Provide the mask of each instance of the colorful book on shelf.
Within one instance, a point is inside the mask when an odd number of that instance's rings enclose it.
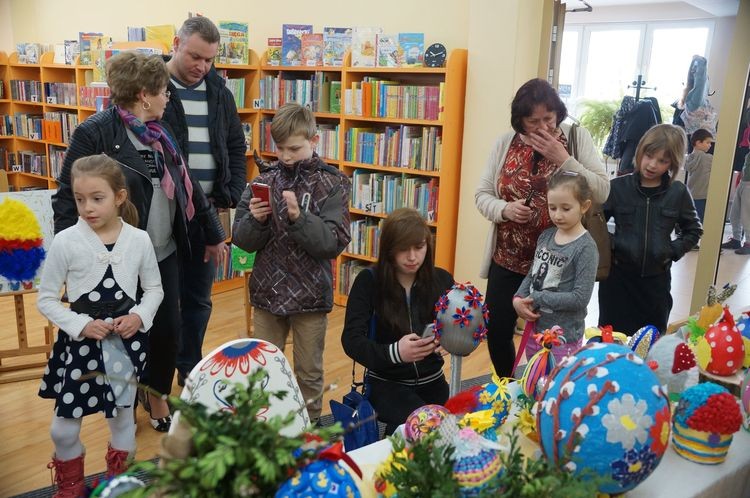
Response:
[[[72,65],[76,63],[76,58],[79,54],[79,40],[64,40],[64,44],[65,58],[64,62],[68,65]]]
[[[102,43],[103,33],[89,32],[79,32],[79,46],[80,56],[79,63],[82,65],[91,65],[91,50],[99,50],[103,49]]]
[[[34,43],[21,42],[16,44],[16,50],[18,58],[18,62],[24,64],[37,64],[40,62],[41,52],[42,49],[40,44]]]
[[[311,34],[313,31],[313,25],[289,24],[282,24],[282,66],[298,66],[302,64],[301,43],[303,34]]]
[[[399,43],[400,66],[409,67],[419,67],[423,65],[424,43],[424,33],[399,33],[398,39]]]
[[[220,35],[220,38],[217,62],[221,64],[227,64],[248,65],[248,40],[249,28],[247,23],[232,21],[219,21],[218,27]]]
[[[65,47],[63,43],[57,43],[59,44],[54,44],[54,48],[53,61],[54,64],[65,64]]]
[[[330,84],[329,109],[330,112],[335,114],[341,112],[341,81],[331,81]]]
[[[377,35],[382,33],[382,29],[373,27],[355,27],[352,33],[352,42],[351,63],[352,67],[376,67],[376,59]]]
[[[377,34],[377,67],[398,67],[398,40],[397,36],[390,34]]]
[[[323,52],[324,48],[323,35],[322,33],[304,33],[301,38],[301,65],[306,66],[323,66]]]
[[[146,41],[145,34],[145,27],[127,27],[127,37],[129,42],[136,41]]]
[[[160,43],[168,49],[172,48],[176,32],[173,24],[164,24],[162,25],[157,25],[145,26],[144,30],[145,32],[145,41],[155,41]]]
[[[266,60],[268,65],[273,66],[281,66],[282,50],[282,38],[278,37],[271,37],[267,39],[267,43]]]
[[[343,66],[344,57],[347,50],[351,49],[352,37],[352,29],[345,27],[324,27],[323,32],[323,40],[324,44],[323,57],[323,65],[337,67]]]

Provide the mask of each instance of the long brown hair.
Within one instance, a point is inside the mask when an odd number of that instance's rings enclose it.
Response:
[[[123,190],[127,191],[126,179],[120,167],[116,161],[104,154],[99,154],[80,158],[75,160],[71,168],[71,186],[76,178],[82,176],[88,176],[101,178],[106,181],[115,194]],[[119,208],[119,214],[125,222],[133,226],[138,227],[139,218],[137,209],[127,196]]]
[[[375,304],[376,313],[395,330],[409,332],[409,317],[407,308],[403,298],[403,290],[397,279],[395,261],[396,253],[424,243],[427,247],[424,262],[417,272],[415,282],[415,293],[412,297],[411,302],[423,308],[419,310],[419,316],[429,316],[442,289],[437,289],[434,277],[434,246],[433,237],[429,227],[419,212],[411,208],[401,208],[392,212],[383,224],[380,235],[379,258],[376,270],[378,294],[379,298]]]

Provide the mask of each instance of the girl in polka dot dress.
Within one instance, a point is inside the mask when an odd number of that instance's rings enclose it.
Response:
[[[56,450],[49,467],[56,470],[57,498],[81,496],[84,488],[84,450],[80,439],[81,417],[103,411],[110,427],[111,437],[106,457],[107,475],[112,476],[123,472],[135,448],[135,425],[133,409],[136,392],[135,382],[139,380],[146,361],[149,329],[163,296],[159,271],[153,247],[147,232],[137,229],[138,212],[127,198],[125,178],[116,161],[103,154],[76,159],[71,170],[72,188],[79,216],[77,224],[57,234],[48,252],[39,287],[37,305],[41,313],[59,327],[58,336],[42,380],[39,396],[56,400],[50,433]],[[59,297],[64,284],[71,306],[64,306]]]

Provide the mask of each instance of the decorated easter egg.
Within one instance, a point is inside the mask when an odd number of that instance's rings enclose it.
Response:
[[[311,463],[300,470],[280,487],[274,498],[297,498],[301,497],[312,498],[359,498],[361,494],[352,477],[344,467],[336,462],[324,460],[319,460]]]
[[[741,403],[743,418],[743,427],[748,431],[750,431],[750,370],[748,370],[745,375],[743,382],[741,386]]]
[[[453,474],[460,488],[461,497],[469,497],[478,496],[483,490],[487,488],[500,471],[502,466],[498,446],[492,444],[483,438],[470,428],[460,430],[453,442],[455,448]]]
[[[660,336],[659,330],[654,325],[646,325],[638,330],[630,339],[628,344],[633,351],[639,356],[644,359],[647,357],[648,353]]]
[[[180,397],[190,403],[200,403],[213,411],[235,409],[227,400],[235,384],[248,385],[248,375],[261,368],[269,374],[261,388],[266,391],[273,392],[286,391],[287,395],[282,399],[272,396],[268,408],[258,413],[258,418],[267,419],[275,415],[285,416],[290,413],[296,413],[293,423],[280,430],[287,436],[295,436],[303,431],[310,422],[306,408],[306,404],[290,365],[279,348],[269,342],[258,339],[246,338],[228,342],[207,354],[192,370]]]
[[[711,382],[705,382],[688,388],[683,392],[674,414],[672,441],[674,450],[682,457],[695,462],[705,464],[719,464],[725,460],[735,432],[740,429],[742,418],[739,407],[733,395],[724,387]]]
[[[487,330],[488,311],[481,294],[471,283],[464,284],[456,283],[438,299],[435,305],[436,318],[434,325],[435,333],[443,349],[454,355],[465,356],[472,352],[486,336]]]
[[[723,320],[712,326],[706,331],[705,335],[698,340],[696,348],[696,355],[699,366],[707,372],[721,376],[728,376],[738,372],[745,360],[745,347],[742,336],[735,326],[731,313],[725,307]]]
[[[412,443],[419,440],[427,434],[438,428],[443,421],[450,413],[445,407],[435,404],[429,404],[418,408],[411,413],[406,419],[404,427],[404,435],[407,442]]]
[[[656,376],[640,357],[627,347],[603,343],[588,343],[573,355],[562,359],[552,373],[542,393],[537,415],[537,427],[543,455],[556,465],[583,476],[596,475],[603,479],[599,488],[602,493],[623,493],[635,487],[649,476],[659,463],[668,445],[670,430],[670,409],[668,399]]]
[[[736,323],[736,327],[742,336],[744,346],[745,350],[745,357],[743,363],[743,367],[750,368],[750,312],[745,312],[742,316]]]
[[[669,396],[678,394],[682,392],[691,376],[697,377],[697,366],[694,354],[686,342],[683,334],[680,331],[666,335],[656,342],[648,353],[647,360],[656,364],[655,373],[662,385],[666,385]]]
[[[492,381],[484,385],[478,394],[478,398],[477,411],[485,410],[489,410],[494,419],[492,427],[494,432],[506,421],[515,400],[518,396],[519,392],[519,387],[517,383],[513,382],[511,383],[509,378],[500,378],[496,375],[492,375]],[[477,431],[481,434],[492,439],[492,435],[482,434],[482,431]]]

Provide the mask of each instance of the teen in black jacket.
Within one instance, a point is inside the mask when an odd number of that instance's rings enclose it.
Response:
[[[684,161],[687,140],[683,129],[664,123],[651,128],[641,140],[636,153],[636,172],[612,180],[609,197],[603,207],[606,218],[614,217],[615,229],[613,237],[613,264],[609,277],[599,286],[599,325],[612,325],[614,330],[631,335],[645,325],[653,325],[664,334],[672,306],[671,287],[671,265],[698,243],[703,231],[690,194],[684,183],[672,181]],[[676,226],[681,230],[672,238]]]
[[[405,208],[394,211],[385,222],[381,231],[379,261],[377,267],[359,272],[348,296],[345,323],[341,341],[347,355],[368,369],[370,401],[378,415],[378,419],[387,424],[386,434],[391,434],[413,410],[426,404],[442,404],[448,399],[448,385],[442,370],[444,362],[433,336],[421,338],[425,326],[433,322],[435,316],[434,305],[440,296],[455,283],[450,273],[434,266],[432,237],[429,228],[419,213],[412,209]],[[370,327],[374,327],[374,338],[370,338]]]

